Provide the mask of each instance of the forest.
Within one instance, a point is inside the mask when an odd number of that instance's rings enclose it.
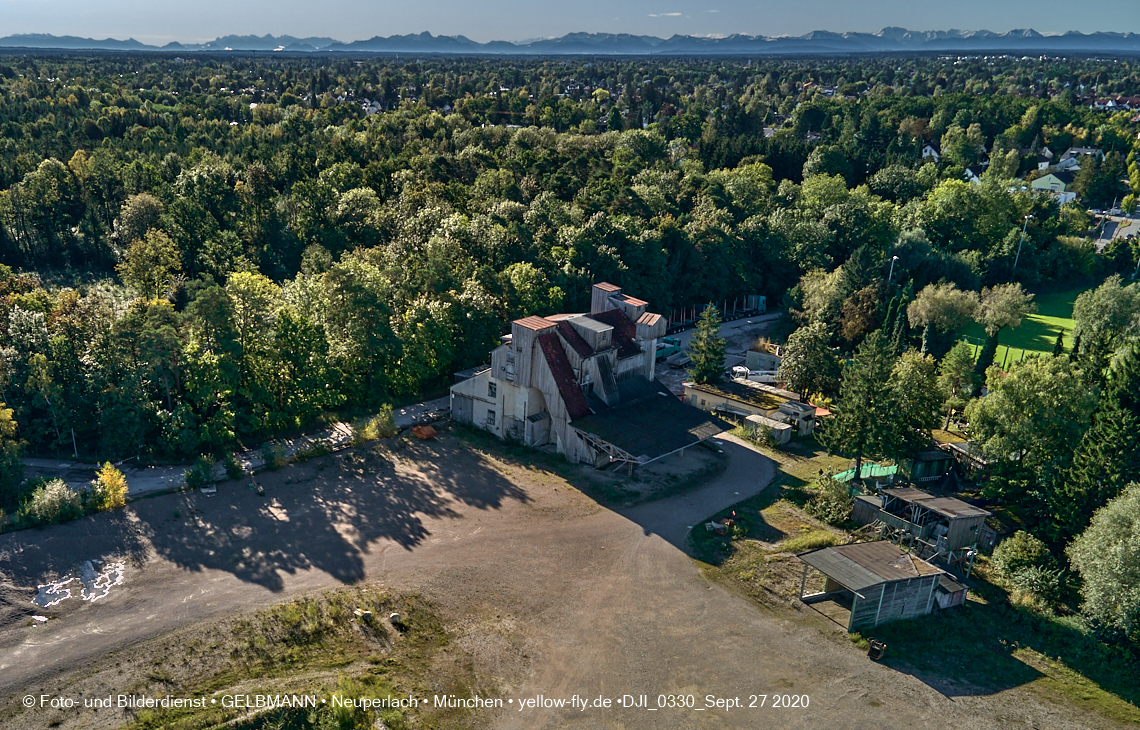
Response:
[[[939,358],[954,344],[953,326],[910,326],[900,314],[931,284],[972,293],[1013,281],[1034,292],[1134,274],[1140,251],[1135,241],[1119,240],[1099,253],[1091,242],[1089,207],[1133,206],[1139,185],[1134,114],[1091,108],[1100,96],[1137,94],[1140,68],[1130,60],[903,57],[831,59],[431,59],[56,54],[0,57],[0,386],[12,427],[9,452],[99,459],[187,459],[263,440],[336,412],[361,412],[438,387],[457,369],[481,363],[510,318],[583,308],[590,283],[606,279],[636,292],[660,312],[758,292],[792,311],[787,329],[822,322],[830,347],[847,356],[884,324],[900,348],[923,347]],[[1025,187],[1044,148],[1096,147],[1103,151],[1077,174],[1078,201],[1062,205]],[[981,181],[966,183],[964,171],[980,164]],[[942,151],[937,162],[921,154],[926,144]]]

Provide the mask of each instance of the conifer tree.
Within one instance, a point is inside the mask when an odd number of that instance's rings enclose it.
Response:
[[[691,364],[687,372],[695,383],[713,383],[721,380],[724,371],[725,357],[725,340],[719,336],[720,318],[717,308],[710,303],[700,316],[690,347]]]

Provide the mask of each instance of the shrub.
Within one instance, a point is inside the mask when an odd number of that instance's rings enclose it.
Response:
[[[72,489],[61,479],[52,479],[35,488],[25,508],[25,513],[30,521],[36,524],[51,524],[74,519],[82,514],[82,501],[79,493]]]
[[[262,457],[266,468],[271,471],[275,471],[284,466],[287,462],[285,455],[285,449],[283,445],[275,441],[265,443],[261,450]]]
[[[122,472],[109,462],[105,462],[96,472],[96,479],[91,482],[91,499],[90,504],[93,511],[103,511],[121,507],[126,504],[126,496],[128,492],[128,484]]]
[[[225,473],[228,479],[233,480],[241,479],[244,475],[243,467],[233,454],[228,454],[223,463]]]
[[[805,504],[805,510],[813,516],[825,522],[835,525],[840,525],[849,521],[852,513],[854,501],[846,484],[835,480],[832,474],[825,472],[820,475],[816,483],[816,494]]]
[[[375,416],[357,421],[353,424],[352,445],[357,446],[368,441],[395,436],[398,431],[396,427],[391,405],[384,405]]]
[[[186,486],[192,489],[200,489],[214,482],[212,472],[213,463],[211,459],[204,455],[200,455],[195,461],[192,467],[184,473],[184,477]]]
[[[1060,597],[1062,582],[1062,573],[1055,559],[1042,541],[1025,531],[1018,531],[1011,537],[1001,542],[995,549],[990,563],[997,571],[1002,580],[1011,588],[1034,597],[1048,604],[1055,604]]]
[[[1055,560],[1044,543],[1026,531],[1018,531],[1012,536],[1002,541],[995,549],[990,562],[1003,577],[1009,579],[1022,570],[1033,567],[1051,569],[1055,567]]]

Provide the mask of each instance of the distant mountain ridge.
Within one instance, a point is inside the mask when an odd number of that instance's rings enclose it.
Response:
[[[464,36],[436,36],[427,32],[347,42],[321,37],[230,35],[202,44],[170,43],[162,47],[143,44],[137,40],[93,39],[43,34],[21,34],[0,38],[0,48],[40,49],[207,52],[244,51],[327,52],[340,53],[603,55],[798,54],[848,54],[890,52],[1015,52],[1140,54],[1140,34],[1107,32],[1085,34],[1073,31],[1057,35],[1046,35],[1028,28],[1001,33],[986,31],[914,31],[890,26],[876,33],[840,33],[816,30],[801,36],[754,36],[739,34],[721,37],[674,36],[664,39],[652,36],[606,33],[571,33],[561,37],[516,43],[506,41],[476,42]]]

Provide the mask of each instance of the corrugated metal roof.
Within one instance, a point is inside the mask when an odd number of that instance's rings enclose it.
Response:
[[[905,580],[928,575],[943,574],[942,570],[904,551],[888,541],[875,542],[829,547],[797,555],[801,560],[852,591],[858,592],[882,583]]]
[[[914,503],[939,514],[950,517],[969,517],[990,515],[988,511],[974,506],[956,498],[944,497],[936,497],[923,490],[912,488],[895,488],[883,490],[885,495],[907,502]]]
[[[608,282],[598,282],[594,286],[604,291],[611,292],[620,292],[621,288]]]
[[[617,294],[614,298],[632,306],[647,306],[649,302],[623,294]]]
[[[637,323],[646,325],[651,327],[656,325],[663,317],[663,315],[649,312],[646,312],[641,315],[637,321]]]
[[[589,406],[584,394],[575,379],[573,370],[567,357],[557,334],[549,333],[538,336],[540,346],[571,420],[572,421],[586,417],[590,414]]]
[[[623,359],[634,356],[641,352],[636,340],[636,328],[633,322],[620,310],[614,309],[592,314],[590,318],[613,327],[613,340],[618,349],[618,358]]]
[[[534,316],[530,316],[516,320],[513,323],[525,328],[537,331],[556,326],[555,322],[546,319],[542,317]]]

